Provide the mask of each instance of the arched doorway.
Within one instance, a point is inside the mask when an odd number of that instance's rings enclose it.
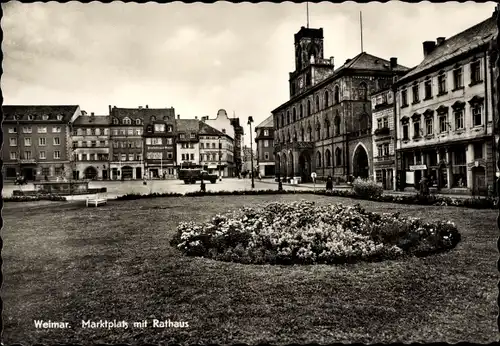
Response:
[[[133,177],[133,171],[132,167],[128,166],[124,166],[121,171],[122,177],[122,179],[132,179]]]
[[[93,180],[97,179],[98,173],[96,168],[92,166],[88,166],[84,171],[84,175],[85,179],[88,179]]]
[[[299,157],[299,167],[301,176],[301,180],[302,182],[306,182],[310,181],[311,167],[311,160],[309,154],[305,153],[302,153]]]
[[[354,178],[360,177],[365,179],[368,178],[369,174],[369,164],[368,155],[364,146],[360,145],[359,144],[355,151],[353,161],[353,174]]]
[[[472,173],[472,190],[474,194],[483,194],[487,192],[486,181],[486,175],[485,168],[481,166],[477,166],[479,167],[474,167],[471,169]]]

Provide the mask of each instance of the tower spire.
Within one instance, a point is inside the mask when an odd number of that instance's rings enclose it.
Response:
[[[306,1],[306,5],[307,21],[307,28],[309,28],[309,10],[308,1]]]

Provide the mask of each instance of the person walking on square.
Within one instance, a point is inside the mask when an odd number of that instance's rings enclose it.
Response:
[[[333,189],[333,179],[331,175],[330,174],[327,178],[326,185],[326,190],[328,191],[332,191]]]

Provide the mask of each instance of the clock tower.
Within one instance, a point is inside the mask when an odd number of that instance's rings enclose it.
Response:
[[[316,29],[301,27],[298,33],[296,33],[294,38],[295,48],[295,71],[290,73],[290,96],[291,98],[319,82],[316,73],[318,69],[324,70],[325,68],[332,71],[325,71],[328,76],[333,73],[333,57],[328,60],[324,59],[323,32],[322,28]]]

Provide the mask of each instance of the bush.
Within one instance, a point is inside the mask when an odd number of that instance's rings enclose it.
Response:
[[[358,178],[353,181],[353,190],[357,196],[371,199],[382,196],[383,191],[383,187],[372,180]]]
[[[45,194],[40,194],[36,195],[30,195],[20,196],[4,197],[2,198],[4,202],[24,202],[39,201],[43,200],[54,201],[67,201],[67,200],[64,196]]]
[[[317,206],[313,202],[301,201],[289,203],[272,203],[258,209],[245,208],[222,215],[216,215],[208,223],[198,224],[191,222],[180,223],[171,244],[189,256],[201,256],[224,261],[259,264],[265,263],[284,264],[350,263],[362,260],[371,261],[399,258],[406,256],[420,256],[452,249],[459,243],[461,237],[454,224],[447,222],[430,223],[415,219],[402,218],[399,214],[380,214],[368,212],[359,206],[345,206],[341,205]]]

